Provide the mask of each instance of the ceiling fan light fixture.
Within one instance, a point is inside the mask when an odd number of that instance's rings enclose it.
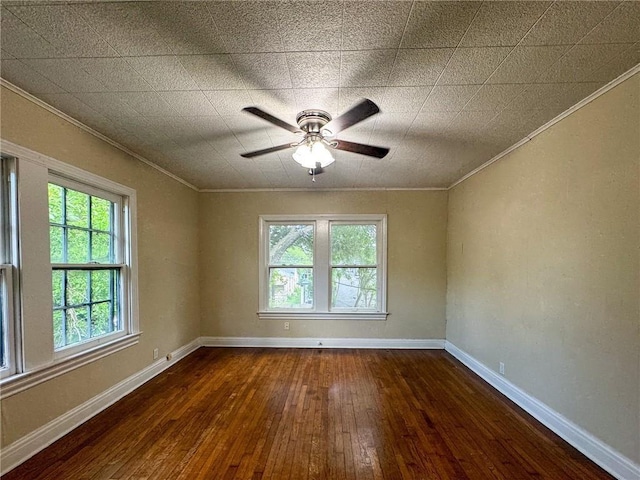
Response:
[[[331,154],[326,148],[321,141],[317,141],[309,145],[307,143],[300,145],[292,155],[293,159],[304,168],[311,169],[316,168],[318,162],[322,168],[323,168],[333,163],[335,160]]]

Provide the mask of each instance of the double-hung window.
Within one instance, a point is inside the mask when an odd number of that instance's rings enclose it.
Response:
[[[64,178],[51,175],[48,186],[50,249],[52,272],[53,328],[54,351],[65,353],[122,336],[127,333],[128,313],[126,306],[128,275],[126,256],[126,231],[124,219],[123,197],[101,189]]]
[[[266,319],[294,318],[315,319],[386,319],[386,215],[317,215],[313,216],[260,216],[260,294],[259,317]]]
[[[3,140],[0,182],[0,348],[0,398],[4,398],[138,343],[140,335],[138,315],[137,290],[136,191],[130,187]]]
[[[14,285],[15,271],[14,267],[17,256],[15,252],[16,248],[15,237],[16,224],[15,219],[15,192],[12,186],[16,182],[10,180],[13,169],[13,159],[2,157],[0,164],[0,338],[0,379],[16,372],[15,339],[14,335],[15,331]]]

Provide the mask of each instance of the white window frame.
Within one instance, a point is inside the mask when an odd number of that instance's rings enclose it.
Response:
[[[4,301],[2,305],[3,311],[2,311],[4,323],[3,329],[5,334],[0,341],[4,342],[3,348],[5,353],[6,364],[0,368],[0,378],[5,378],[14,374],[16,370],[15,343],[15,320],[13,296],[13,277],[12,272],[13,266],[10,264],[0,264],[0,287]]]
[[[115,205],[114,212],[115,262],[102,265],[61,263],[51,263],[52,271],[57,268],[63,268],[77,270],[97,270],[105,267],[119,269],[119,299],[121,304],[119,321],[121,329],[107,334],[91,338],[81,342],[55,349],[55,358],[62,358],[112,341],[132,333],[134,326],[130,323],[131,313],[129,307],[129,269],[126,261],[129,239],[126,226],[126,211],[127,197],[104,189],[94,183],[88,184],[72,180],[50,171],[49,182],[56,185],[110,201]]]
[[[386,320],[388,313],[386,309],[387,277],[387,216],[383,214],[337,215],[322,214],[320,215],[263,215],[259,217],[259,295],[258,318],[268,320]],[[331,223],[340,224],[375,224],[377,239],[377,304],[375,309],[344,308],[332,308],[330,295],[331,289],[330,234]],[[314,305],[312,309],[269,308],[269,228],[270,224],[310,224],[314,226]]]
[[[15,167],[13,191],[20,191],[20,195],[16,196],[15,211],[16,222],[14,240],[20,248],[15,250],[13,282],[14,292],[14,322],[16,369],[12,375],[0,379],[0,399],[6,398],[139,343],[141,332],[139,326],[137,267],[137,202],[135,190],[100,176],[8,141],[2,140],[2,155],[14,158]],[[122,299],[122,311],[126,308],[128,317],[124,326],[125,333],[119,337],[99,338],[98,342],[83,342],[79,347],[58,352],[54,350],[52,307],[51,273],[47,183],[51,174],[105,191],[123,198],[121,214],[124,220],[121,234],[128,240],[123,260],[128,280]],[[23,236],[23,232],[29,232],[29,236]],[[31,300],[23,304],[25,297]]]
[[[18,369],[18,360],[16,338],[17,323],[18,319],[17,306],[19,301],[17,275],[18,246],[17,225],[17,196],[15,176],[15,162],[13,158],[3,156],[0,168],[0,180],[3,184],[1,191],[4,195],[3,204],[5,208],[0,213],[2,220],[3,230],[0,234],[0,241],[6,253],[4,258],[0,258],[0,288],[4,301],[2,305],[5,335],[0,341],[4,342],[3,348],[5,353],[6,365],[0,368],[0,379],[6,378],[16,373]]]

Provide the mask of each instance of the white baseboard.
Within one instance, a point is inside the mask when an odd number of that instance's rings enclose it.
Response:
[[[426,339],[422,340],[412,339],[338,338],[320,339],[316,338],[200,337],[171,353],[171,360],[161,359],[98,395],[16,441],[0,451],[0,476],[5,474],[85,422],[191,353],[201,346],[241,347],[341,348],[378,348],[401,349],[444,349],[445,341],[441,339]]]
[[[200,340],[199,338],[171,353],[171,361],[164,358],[155,362],[147,367],[91,399],[23,437],[0,451],[0,476],[5,474],[74,429],[165,370],[200,347]]]
[[[640,466],[635,463],[600,440],[546,405],[519,388],[494,371],[451,343],[446,340],[445,349],[484,380],[503,394],[598,465],[620,480],[640,480]]]
[[[640,480],[640,467],[630,460],[572,422],[522,390],[451,343],[441,339],[388,339],[366,338],[321,338],[257,337],[201,337],[172,352],[172,360],[159,360],[97,396],[34,431],[3,449],[0,453],[0,475],[3,475],[31,457],[183,358],[201,346],[212,347],[261,347],[284,348],[369,348],[392,349],[445,349],[487,382],[596,463],[620,480]]]
[[[444,349],[445,339],[395,339],[373,338],[305,338],[283,337],[200,337],[201,345],[207,347],[259,347],[282,348],[353,348],[386,349]]]

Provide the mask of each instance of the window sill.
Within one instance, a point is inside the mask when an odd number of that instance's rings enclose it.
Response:
[[[384,321],[390,313],[386,312],[299,312],[287,312],[261,311],[257,313],[259,320],[357,320],[380,321]]]
[[[117,339],[76,354],[56,360],[54,363],[23,373],[16,374],[0,380],[0,399],[6,398],[26,390],[47,381],[124,349],[134,345],[138,343],[141,332],[137,332]]]

